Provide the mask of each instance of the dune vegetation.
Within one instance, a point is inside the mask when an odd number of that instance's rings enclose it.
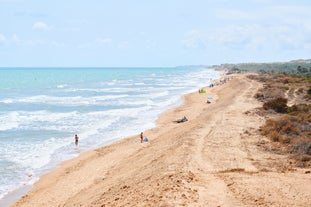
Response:
[[[310,102],[311,98],[311,78],[309,74],[305,75],[299,74],[285,74],[280,71],[272,73],[271,72],[261,73],[254,75],[249,75],[248,77],[263,83],[263,87],[255,94],[255,98],[262,102],[261,114],[268,118],[265,123],[260,129],[262,135],[266,136],[277,146],[284,151],[297,161],[297,166],[302,167],[307,167],[311,166],[311,106]]]

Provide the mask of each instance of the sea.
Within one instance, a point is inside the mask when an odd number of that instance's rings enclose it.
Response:
[[[189,67],[137,68],[0,68],[0,201],[9,194],[25,186],[30,186],[39,179],[40,175],[54,168],[61,162],[77,156],[82,152],[102,146],[129,136],[138,134],[155,126],[155,121],[160,114],[169,108],[179,105],[182,101],[181,96],[186,93],[196,91],[201,87],[209,85],[212,80],[219,77],[220,73],[208,67],[190,66]],[[75,147],[74,140],[75,133],[79,136],[79,145]]]

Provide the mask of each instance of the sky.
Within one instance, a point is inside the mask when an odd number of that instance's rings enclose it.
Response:
[[[311,59],[311,0],[305,0],[152,0],[55,0],[51,1],[43,0],[0,0],[0,67],[148,67],[169,67],[185,65],[207,65],[227,63],[287,61],[297,59]]]

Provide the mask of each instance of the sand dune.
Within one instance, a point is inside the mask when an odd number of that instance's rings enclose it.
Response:
[[[253,206],[309,206],[311,202],[311,174],[305,174],[306,170],[298,169],[288,170],[283,166],[287,159],[284,155],[276,155],[263,150],[260,146],[260,142],[267,142],[266,138],[259,136],[256,129],[266,121],[254,112],[255,108],[261,105],[252,97],[261,86],[258,82],[248,79],[243,75],[238,75],[227,83],[213,88],[206,88],[206,94],[193,93],[185,95],[183,104],[162,114],[157,121],[157,127],[145,132],[150,141],[146,143],[139,143],[139,131],[135,137],[130,137],[99,149],[87,152],[76,158],[65,162],[57,169],[41,177],[32,190],[12,206],[15,206],[146,206]],[[172,122],[184,116],[190,121],[182,123]],[[213,98],[211,104],[206,104],[207,95]]]

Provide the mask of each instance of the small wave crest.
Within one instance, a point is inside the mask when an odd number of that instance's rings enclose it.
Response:
[[[129,72],[128,77],[116,79],[113,75],[111,80],[102,80],[97,76],[92,80],[88,80],[84,82],[72,83],[64,81],[50,83],[44,82],[45,87],[37,87],[18,92],[19,96],[1,96],[0,101],[0,139],[0,155],[3,166],[0,181],[0,199],[7,192],[26,183],[34,182],[44,169],[49,169],[64,160],[76,156],[83,151],[106,144],[111,142],[137,133],[153,127],[157,116],[168,108],[181,103],[181,95],[187,92],[209,84],[209,80],[217,76],[214,71],[205,69],[180,71],[176,70],[165,71],[158,69],[144,74],[134,75]],[[75,133],[80,136],[79,147],[75,147],[73,137]]]

